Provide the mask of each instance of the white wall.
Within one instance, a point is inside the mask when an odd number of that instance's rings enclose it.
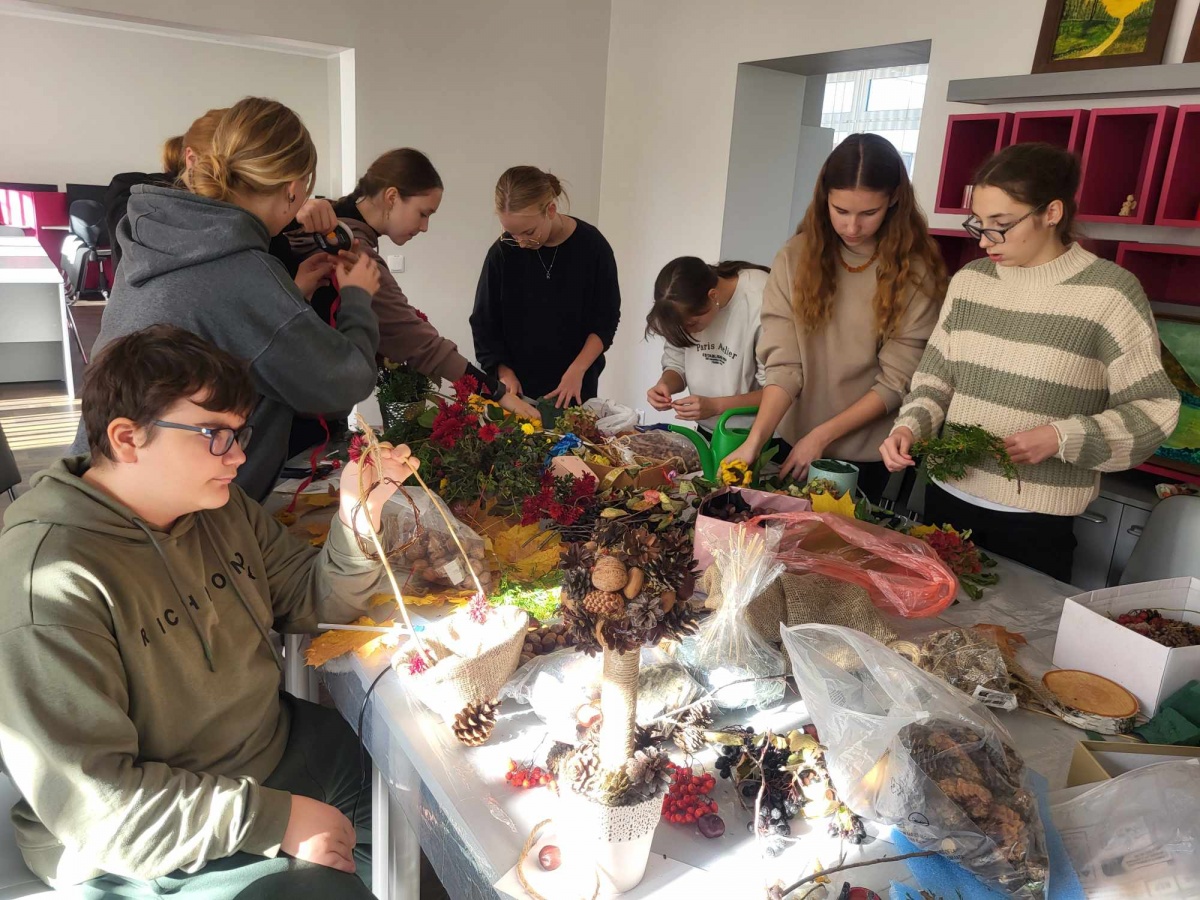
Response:
[[[947,115],[983,109],[945,102],[948,80],[1029,73],[1045,3],[1033,0],[1006,4],[994,13],[938,0],[842,0],[766,0],[737,4],[711,0],[613,0],[609,59],[600,226],[614,247],[620,270],[624,304],[622,324],[602,386],[604,394],[645,407],[644,392],[658,377],[659,348],[642,342],[642,326],[654,276],[665,261],[685,253],[715,260],[720,250],[738,65],[745,62],[927,39],[933,42],[914,181],[920,201],[930,210],[937,183]],[[1186,230],[1109,226],[1090,229],[1095,236],[1170,243],[1200,243],[1200,234]],[[1179,62],[1200,0],[1180,0],[1166,61]],[[1154,98],[1129,98],[1095,103],[1107,106],[1146,105]],[[1200,102],[1200,96],[1175,96],[1160,101],[1174,105]],[[958,226],[955,216],[930,216],[937,227]],[[1070,103],[1039,104],[1041,108],[1062,108]]]
[[[720,252],[722,259],[741,259],[768,265],[792,229],[792,199],[797,162],[806,77],[748,65],[738,66]]]
[[[161,172],[160,146],[165,138],[182,133],[200,113],[248,95],[272,97],[290,106],[302,117],[323,157],[330,149],[329,63],[326,59],[64,22],[21,17],[0,12],[3,70],[14,78],[0,94],[0,119],[4,133],[0,146],[0,180],[58,184],[77,183],[106,185],[115,173],[129,171]],[[318,189],[329,190],[329,168],[322,167]]]
[[[429,231],[404,247],[407,272],[397,277],[414,304],[425,311],[443,333],[459,342],[467,356],[473,355],[468,320],[485,251],[500,229],[493,213],[493,192],[497,176],[510,165],[531,164],[551,169],[566,180],[574,213],[595,223],[598,215],[610,13],[610,0],[343,0],[337,3],[298,0],[86,0],[93,11],[210,29],[334,45],[355,50],[356,154],[359,174],[379,153],[398,146],[414,146],[428,153],[446,182],[445,200]],[[146,78],[169,80],[169,70],[146,71]],[[128,121],[138,113],[117,104],[116,114]],[[97,64],[97,86],[103,92],[105,64]],[[182,119],[194,112],[181,106]]]

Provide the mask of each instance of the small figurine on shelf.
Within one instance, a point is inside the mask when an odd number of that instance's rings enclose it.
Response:
[[[1135,196],[1131,194],[1127,196],[1127,197],[1119,212],[1119,216],[1124,217],[1130,217],[1134,216],[1137,205],[1137,201]]]

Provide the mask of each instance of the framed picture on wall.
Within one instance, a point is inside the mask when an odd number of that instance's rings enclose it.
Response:
[[[1047,0],[1042,26],[1032,70],[1034,74],[1161,64],[1177,0]]]
[[[1183,62],[1200,62],[1200,11],[1198,11],[1196,19],[1193,25],[1189,41],[1186,48]]]

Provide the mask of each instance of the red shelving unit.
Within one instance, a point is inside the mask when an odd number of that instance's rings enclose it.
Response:
[[[1200,105],[1189,105],[1180,108],[1167,163],[1161,198],[1154,224],[1178,227],[1200,227]]]
[[[1045,142],[1081,155],[1087,131],[1090,110],[1085,109],[1070,109],[1066,110],[1027,111],[1015,113],[1010,143]]]
[[[1116,260],[1117,264],[1133,273],[1139,280],[1149,299],[1155,302],[1200,306],[1200,246],[1190,246],[1120,242]]]
[[[986,254],[977,241],[961,229],[942,229],[932,228],[930,234],[938,245],[950,277],[969,262],[984,257]]]
[[[1175,107],[1159,106],[1092,110],[1089,118],[1082,165],[1082,180],[1079,199],[1079,219],[1085,221],[1124,224],[1149,224],[1155,219],[1165,162],[1178,111]],[[1129,194],[1136,198],[1137,206],[1133,216],[1123,217],[1118,213]]]
[[[1013,114],[1008,112],[949,116],[942,165],[935,205],[935,213],[968,214],[969,210],[963,206],[964,192],[980,165],[990,156],[1008,144],[1012,129]]]

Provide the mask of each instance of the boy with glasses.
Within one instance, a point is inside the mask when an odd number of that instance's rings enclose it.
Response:
[[[382,566],[361,551],[354,531],[367,535],[367,514],[377,528],[383,505],[417,465],[404,446],[386,452],[366,505],[358,507],[356,463],[346,467],[341,509],[321,550],[293,537],[233,482],[252,435],[244,420],[258,399],[245,364],[186,330],[159,324],[114,341],[91,366],[84,381],[82,409],[91,456],[63,459],[32,479],[32,488],[6,511],[0,544],[0,753],[23,798],[12,815],[26,865],[53,887],[75,886],[82,897],[155,897],[165,893],[208,900],[239,897],[368,897],[369,855],[355,831],[369,823],[369,803],[362,803],[358,823],[347,820],[361,783],[356,736],[336,713],[279,693],[280,665],[268,631],[315,632],[318,621],[349,622],[364,613],[381,582]]]

